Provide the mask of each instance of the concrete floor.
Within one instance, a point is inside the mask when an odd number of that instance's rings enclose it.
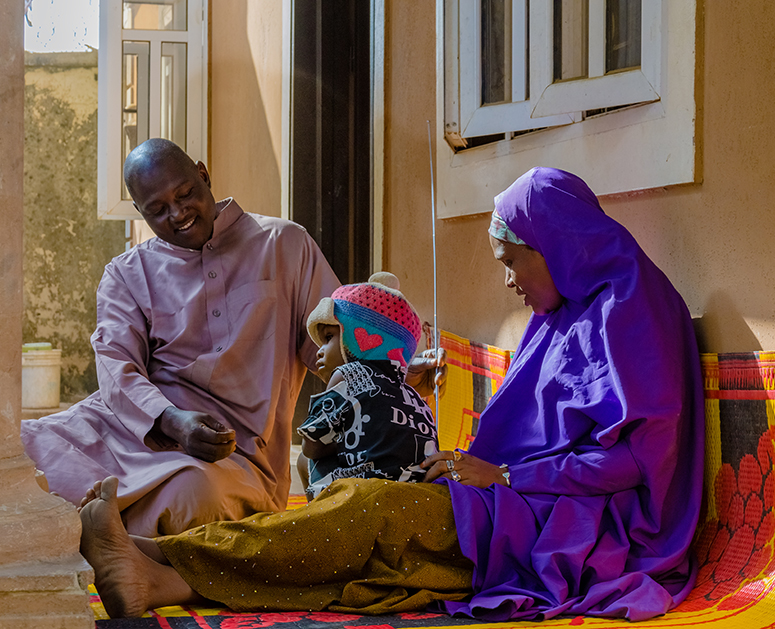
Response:
[[[290,459],[291,469],[291,485],[290,494],[294,494],[299,495],[304,494],[304,490],[296,468],[296,463],[298,456],[301,452],[301,445],[291,445]]]

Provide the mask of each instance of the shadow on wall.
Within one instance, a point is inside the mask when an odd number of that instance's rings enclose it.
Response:
[[[254,3],[247,0],[226,0],[212,5],[212,79],[210,164],[215,197],[233,196],[246,211],[274,216],[280,216],[281,206],[280,149],[281,123],[282,3]]]
[[[714,291],[707,302],[704,315],[693,319],[694,328],[700,352],[740,352],[761,351],[762,347],[760,342],[736,307],[734,302],[729,295],[722,291]]]

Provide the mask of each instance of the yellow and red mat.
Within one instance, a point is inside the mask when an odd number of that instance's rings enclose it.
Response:
[[[484,623],[468,619],[456,619],[442,614],[420,613],[375,617],[315,612],[236,614],[224,608],[174,607],[154,610],[141,619],[108,620],[97,595],[92,589],[92,607],[99,628],[143,629],[147,628],[178,629],[201,628],[238,629],[273,627],[280,629],[319,629],[330,627],[385,629],[475,626],[487,628],[585,627],[590,629],[641,628],[775,629],[775,513],[775,455],[772,447],[775,436],[775,351],[738,354],[708,354],[701,356],[705,385],[706,435],[705,485],[706,491],[705,512],[695,538],[695,549],[701,564],[697,582],[688,599],[664,616],[638,623],[619,620],[574,617],[535,622]],[[446,395],[440,405],[439,436],[441,448],[467,447],[475,435],[480,411],[501,384],[511,358],[510,352],[442,332],[439,343],[448,351],[449,376]],[[303,495],[289,499],[289,509],[305,504]]]

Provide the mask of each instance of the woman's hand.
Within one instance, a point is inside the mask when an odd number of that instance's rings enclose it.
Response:
[[[504,470],[498,466],[489,463],[458,449],[454,451],[442,451],[429,456],[421,463],[421,467],[427,470],[424,482],[431,482],[440,477],[445,477],[462,484],[485,488],[495,483],[507,485],[506,479],[503,475]]]
[[[426,350],[412,360],[407,368],[406,383],[413,388],[422,397],[428,397],[435,394],[435,385],[439,386],[440,397],[445,390],[448,369],[446,363],[446,351],[441,347],[437,357],[434,349]]]

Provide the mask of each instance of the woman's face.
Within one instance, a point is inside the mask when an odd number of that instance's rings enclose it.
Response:
[[[524,296],[524,304],[531,307],[536,314],[544,315],[559,308],[562,303],[563,298],[558,291],[550,274],[544,257],[537,251],[526,245],[518,245],[496,239],[490,235],[489,238],[495,259],[503,263],[506,272],[505,283],[507,287],[516,290],[517,295]]]

